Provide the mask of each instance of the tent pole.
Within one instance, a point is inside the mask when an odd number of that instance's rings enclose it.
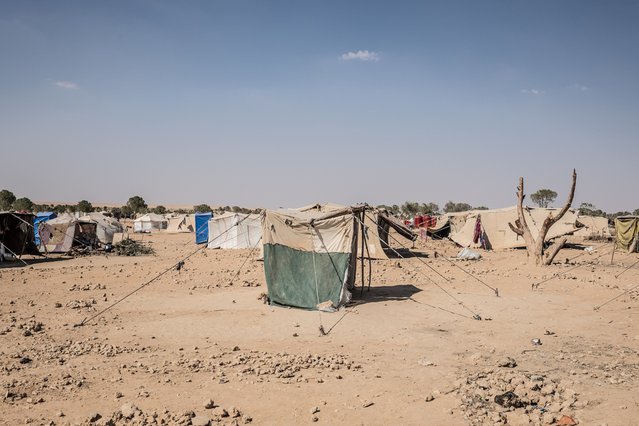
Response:
[[[613,263],[615,251],[617,243],[615,242],[613,245],[613,247],[611,259],[610,264],[612,265]]]
[[[365,286],[364,267],[364,253],[365,249],[364,232],[365,231],[364,226],[364,209],[361,214],[362,218],[360,228],[361,250],[360,255],[361,273],[360,271],[361,277],[361,284],[362,288],[361,289],[360,296],[362,296],[364,291]]]

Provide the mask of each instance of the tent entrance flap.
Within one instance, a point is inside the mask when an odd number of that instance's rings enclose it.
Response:
[[[269,298],[272,303],[309,309],[316,309],[317,305],[327,301],[331,302],[333,306],[339,306],[342,298],[343,280],[347,276],[352,257],[351,253],[321,253],[304,251],[277,244],[266,244],[264,248],[264,263],[269,266],[265,270]]]

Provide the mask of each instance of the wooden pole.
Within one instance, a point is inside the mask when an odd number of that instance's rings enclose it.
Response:
[[[365,285],[364,268],[364,257],[365,245],[364,234],[365,230],[364,225],[365,216],[364,215],[364,211],[362,211],[361,216],[361,223],[360,227],[361,235],[361,250],[360,254],[361,272],[361,286],[362,286],[360,295],[363,295]]]
[[[613,246],[612,254],[610,263],[611,265],[613,264],[614,256],[616,248],[617,243],[615,242]]]

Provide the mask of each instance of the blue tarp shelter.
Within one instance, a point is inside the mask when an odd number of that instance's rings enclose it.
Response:
[[[34,219],[34,226],[35,242],[37,246],[40,246],[41,240],[40,242],[39,227],[38,229],[40,223],[46,221],[53,219],[57,217],[57,212],[38,212]]]
[[[211,212],[206,213],[195,213],[195,226],[196,244],[208,243],[208,237],[209,231],[208,226],[208,222],[213,216]]]

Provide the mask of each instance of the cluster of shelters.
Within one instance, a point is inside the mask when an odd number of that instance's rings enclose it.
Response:
[[[428,230],[429,234],[437,238],[447,237],[462,247],[468,247],[475,246],[490,250],[499,250],[525,247],[525,240],[513,231],[508,224],[514,224],[518,219],[517,206],[507,207],[507,208],[487,210],[474,210],[465,212],[444,214],[437,221],[436,226]],[[606,218],[579,216],[575,211],[569,210],[560,220],[551,227],[546,237],[549,241],[561,236],[569,235],[610,237],[611,236]],[[524,214],[528,225],[532,233],[536,236],[547,216],[556,213],[560,209],[524,207]]]

